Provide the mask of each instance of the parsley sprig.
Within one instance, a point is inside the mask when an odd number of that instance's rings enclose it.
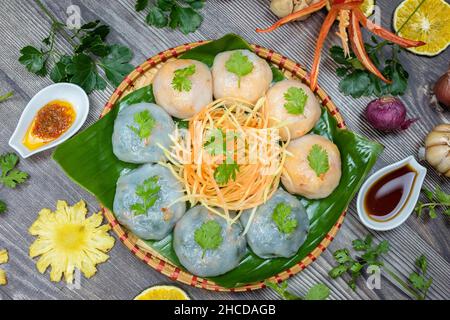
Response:
[[[333,255],[338,265],[333,268],[329,271],[329,276],[334,279],[340,278],[349,275],[350,280],[346,281],[352,290],[356,290],[357,281],[362,275],[366,267],[374,265],[382,267],[385,272],[402,287],[413,297],[419,300],[425,299],[432,282],[432,278],[427,278],[427,262],[426,258],[423,254],[414,262],[418,270],[413,272],[409,275],[408,282],[405,281],[385,264],[381,259],[382,255],[389,251],[389,242],[386,240],[381,241],[378,245],[374,245],[372,236],[368,235],[363,239],[355,239],[352,243],[352,248],[359,254],[354,257],[350,254],[350,250],[346,248],[336,250]]]
[[[13,153],[7,153],[0,156],[0,172],[1,170],[0,179],[0,183],[6,187],[12,189],[16,188],[18,184],[22,184],[28,179],[29,175],[26,173],[15,168],[20,160],[17,155]],[[7,209],[7,205],[2,201],[0,199],[0,213],[4,213]]]
[[[56,82],[69,82],[79,85],[88,93],[97,90],[103,90],[108,85],[99,72],[99,68],[103,70],[107,80],[114,86],[118,86],[126,75],[134,69],[130,62],[133,56],[132,51],[126,46],[115,44],[109,44],[106,39],[110,31],[109,26],[103,24],[98,20],[89,22],[83,25],[77,30],[70,30],[49,11],[40,0],[34,0],[38,6],[50,19],[52,23],[48,36],[42,40],[42,46],[36,47],[31,45],[21,48],[19,62],[25,66],[28,71],[39,76],[45,76],[49,74],[52,81]],[[56,41],[61,38],[65,39],[72,47],[71,54],[60,52],[56,49]]]
[[[298,223],[296,219],[291,214],[293,209],[288,204],[284,203],[279,203],[275,208],[273,213],[272,218],[281,233],[287,234],[291,234],[297,227]]]
[[[217,221],[213,220],[209,220],[201,225],[201,227],[195,230],[194,239],[197,243],[203,250],[202,258],[204,258],[207,250],[214,250],[218,248],[222,244],[223,240],[222,233],[221,235],[222,229],[221,225]]]
[[[179,69],[174,72],[174,77],[172,81],[172,86],[175,90],[180,91],[184,91],[189,92],[192,88],[192,83],[189,77],[193,75],[196,71],[196,66],[193,64],[185,68]]]
[[[391,95],[395,96],[399,95],[403,95],[407,87],[409,75],[405,70],[400,62],[398,56],[401,50],[400,47],[387,41],[378,42],[376,38],[372,36],[371,43],[365,43],[366,51],[378,69],[383,67],[382,74],[393,82],[391,84],[387,84],[377,77],[365,69],[352,52],[350,56],[346,57],[342,48],[338,46],[333,46],[330,50],[330,54],[334,61],[340,65],[336,70],[336,74],[341,78],[339,88],[342,93],[357,98],[364,96],[378,96]],[[389,59],[384,59],[383,50],[387,46],[391,47],[391,55]]]
[[[203,8],[205,1],[203,0],[156,0],[152,1],[146,0],[136,0],[135,10],[138,12],[145,10],[150,4],[150,8],[146,17],[146,21],[148,25],[158,28],[170,27],[172,29],[180,29],[182,33],[187,34],[194,32],[198,29],[203,21],[203,17],[197,11]]]
[[[265,281],[266,286],[272,289],[276,292],[285,300],[325,300],[329,297],[330,293],[330,289],[325,285],[320,283],[313,286],[309,289],[307,293],[304,297],[300,297],[293,294],[288,291],[288,285],[287,281],[283,281],[280,285],[269,281]]]
[[[238,76],[238,86],[240,89],[241,79],[242,77],[247,75],[253,71],[254,67],[253,63],[249,60],[249,58],[240,51],[235,51],[237,52],[232,53],[229,59],[226,61],[225,66],[227,70],[228,71]]]
[[[138,127],[134,126],[128,126],[130,130],[131,130],[142,140],[144,140],[149,138],[156,123],[155,119],[154,119],[149,111],[150,110],[144,110],[134,115],[134,121]]]
[[[418,217],[421,217],[424,211],[427,210],[429,215],[431,219],[435,219],[437,216],[439,211],[446,216],[450,216],[450,194],[448,194],[441,189],[440,186],[437,186],[434,192],[428,189],[424,188],[423,190],[425,195],[429,202],[423,202],[419,201],[416,206],[415,210]]]
[[[217,183],[221,186],[226,185],[231,179],[236,180],[236,176],[239,171],[239,165],[234,162],[232,163],[223,163],[218,166],[215,170],[214,173],[214,177]]]
[[[135,193],[141,200],[141,202],[136,203],[131,206],[131,210],[132,210],[135,216],[147,214],[147,212],[155,203],[158,200],[161,187],[158,184],[159,178],[158,176],[154,176],[144,181],[142,184],[137,186]]]
[[[311,169],[313,169],[317,176],[318,177],[319,177],[329,171],[329,159],[327,151],[321,146],[317,144],[316,144],[314,145],[313,145],[307,157],[308,162]]]
[[[302,88],[292,87],[285,92],[284,97],[286,101],[285,105],[284,103],[284,108],[286,109],[288,113],[295,115],[299,115],[304,113],[304,109],[307,101],[308,100],[308,96]]]

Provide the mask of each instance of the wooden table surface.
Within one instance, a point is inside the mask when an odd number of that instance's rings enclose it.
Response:
[[[70,289],[63,283],[51,283],[48,274],[42,275],[37,271],[35,263],[28,255],[28,248],[35,239],[26,232],[42,207],[54,209],[57,199],[64,199],[71,203],[85,199],[91,212],[99,209],[96,199],[71,181],[51,158],[51,150],[21,161],[19,168],[30,173],[30,180],[16,190],[0,189],[0,198],[8,202],[9,212],[0,216],[0,249],[7,248],[10,254],[10,263],[0,266],[8,272],[9,284],[0,288],[0,299],[130,299],[142,290],[155,284],[175,284],[186,290],[193,299],[274,299],[278,296],[268,289],[244,293],[215,293],[175,283],[138,260],[117,240],[108,261],[100,266],[97,274],[89,280],[82,278],[80,289]],[[256,34],[253,29],[274,23],[274,17],[268,9],[269,0],[208,0],[202,12],[205,20],[198,31],[187,36],[178,31],[151,28],[144,23],[144,14],[137,14],[134,9],[134,0],[68,0],[54,1],[46,0],[45,4],[61,19],[65,20],[67,7],[73,4],[80,5],[83,21],[100,19],[113,28],[109,39],[127,45],[134,50],[134,64],[140,64],[144,59],[170,47],[203,39],[215,39],[231,32],[242,36],[249,41],[272,49],[310,68],[317,35],[326,12],[315,14],[305,22],[290,24],[271,34]],[[290,290],[301,295],[315,283],[321,282],[331,287],[331,299],[409,299],[408,294],[384,276],[379,290],[369,290],[361,280],[355,293],[351,291],[343,280],[331,280],[327,274],[334,264],[332,252],[342,247],[349,247],[353,239],[372,233],[377,241],[388,239],[392,247],[386,258],[387,263],[405,278],[412,271],[415,258],[424,252],[429,260],[429,273],[434,279],[429,294],[430,299],[450,299],[449,219],[441,216],[434,220],[412,216],[401,227],[389,232],[371,232],[359,222],[353,200],[342,228],[330,246],[315,263],[289,280]],[[437,123],[449,122],[450,114],[439,112],[431,108],[425,93],[428,87],[446,70],[450,60],[450,49],[436,57],[428,58],[402,52],[401,59],[410,76],[409,87],[402,99],[408,107],[408,116],[421,118],[407,131],[391,134],[384,134],[372,129],[364,119],[363,111],[370,98],[355,99],[343,96],[338,89],[338,79],[335,73],[336,64],[325,54],[321,66],[320,83],[340,109],[349,128],[383,144],[387,147],[374,168],[377,169],[416,153],[427,134]],[[19,50],[29,44],[37,45],[48,33],[50,22],[33,1],[18,0],[14,1],[0,0],[0,94],[15,90],[14,98],[0,105],[0,153],[12,151],[8,142],[23,109],[33,95],[52,82],[48,79],[32,75],[18,62]],[[106,91],[96,91],[90,95],[91,109],[85,128],[95,122],[114,88],[109,86]],[[377,0],[381,8],[383,25],[390,27],[393,12],[400,0]],[[438,176],[429,166],[425,184],[429,188],[439,185],[446,191],[450,191],[450,180]],[[325,52],[334,44],[338,43],[337,37],[331,35],[326,42]],[[66,42],[60,41],[62,51],[69,48]]]

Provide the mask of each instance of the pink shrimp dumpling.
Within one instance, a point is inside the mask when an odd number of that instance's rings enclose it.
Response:
[[[308,86],[297,80],[284,80],[271,87],[267,93],[266,105],[264,110],[269,119],[269,126],[272,127],[280,126],[279,132],[280,138],[284,141],[291,139],[295,139],[303,136],[313,129],[320,118],[321,114],[321,108],[317,99]]]
[[[287,158],[283,168],[282,183],[289,193],[303,196],[309,199],[320,199],[328,197],[338,186],[341,178],[341,160],[340,153],[336,145],[324,137],[317,135],[311,134],[291,141],[287,149],[290,154]]]
[[[212,76],[208,66],[201,62],[195,60],[183,59],[166,62],[154,77],[153,84],[153,90],[157,104],[161,106],[168,113],[175,118],[186,119],[191,117],[198,113],[213,100],[212,82]]]

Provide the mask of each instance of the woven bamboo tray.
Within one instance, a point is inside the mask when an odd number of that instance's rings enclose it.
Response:
[[[173,280],[196,287],[214,291],[225,291],[236,292],[249,291],[264,288],[264,282],[255,283],[236,288],[224,288],[209,280],[195,276],[175,266],[168,260],[159,254],[119,224],[112,212],[102,206],[103,212],[113,230],[128,249],[143,262]],[[103,116],[109,112],[116,102],[128,94],[151,83],[155,74],[166,61],[175,59],[183,53],[208,42],[209,41],[199,41],[166,50],[147,60],[128,75],[115,91],[105,106],[102,115]],[[251,45],[255,53],[280,69],[287,78],[298,79],[309,85],[309,76],[301,65],[271,50],[255,45]],[[300,272],[318,258],[321,253],[325,250],[334,238],[342,225],[346,212],[343,212],[338,220],[318,246],[296,265],[268,279],[269,281],[280,282]],[[328,109],[331,114],[337,121],[339,128],[346,128],[345,123],[339,111],[325,92],[319,86],[315,92],[322,105]]]

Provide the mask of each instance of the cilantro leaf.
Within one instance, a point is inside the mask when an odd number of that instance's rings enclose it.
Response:
[[[293,87],[291,87],[285,92],[284,97],[286,101],[284,105],[285,108],[290,114],[299,115],[304,113],[304,109],[307,101],[308,100],[308,96],[305,91],[301,88]]]
[[[292,209],[288,204],[284,203],[279,203],[275,208],[273,213],[272,218],[281,233],[288,234],[292,233],[297,227],[298,223],[296,219],[291,215]]]
[[[20,50],[21,55],[18,61],[25,66],[27,70],[37,75],[41,76],[45,76],[47,73],[46,63],[48,58],[48,54],[32,46],[26,46]]]
[[[307,158],[308,159],[309,165],[315,172],[317,176],[318,177],[319,177],[329,171],[329,160],[327,151],[324,148],[317,144],[316,144],[312,146],[312,147]]]
[[[1,200],[0,201],[0,214],[5,213],[7,211],[7,207],[6,203]]]
[[[5,101],[11,98],[14,94],[14,92],[12,91],[9,92],[1,96],[0,97],[0,103]]]
[[[304,296],[304,300],[325,300],[329,297],[330,293],[330,290],[326,285],[319,283],[310,288],[305,297]]]
[[[137,0],[135,6],[135,10],[138,12],[143,10],[148,6],[149,0]]]
[[[226,185],[229,181],[231,179],[236,180],[236,175],[238,171],[239,173],[239,168],[238,164],[234,163],[222,163],[216,168],[214,173],[214,177],[216,181],[219,185]]]
[[[135,192],[138,197],[142,200],[142,202],[133,204],[130,208],[133,212],[135,216],[142,215],[146,214],[149,209],[155,204],[159,197],[159,193],[161,188],[158,184],[159,176],[154,176],[144,181],[142,184],[137,186]]]
[[[328,287],[320,283],[315,285],[308,290],[307,294],[303,298],[295,295],[291,293],[286,289],[288,289],[288,285],[287,281],[284,281],[279,284],[265,280],[264,284],[276,292],[285,300],[325,300],[330,296],[330,291]]]
[[[174,72],[174,77],[172,81],[172,85],[173,89],[174,89],[181,92],[182,91],[190,91],[192,87],[192,83],[190,79],[188,78],[191,76],[196,72],[196,68],[195,64],[193,64],[185,68],[179,69]]]
[[[215,155],[222,155],[226,154],[226,135],[224,131],[220,128],[219,129],[215,128],[214,129],[211,135],[207,141],[205,142],[203,146],[208,153],[214,156]]]
[[[437,186],[433,192],[425,188],[423,190],[424,194],[429,202],[425,203],[418,200],[415,210],[419,218],[426,209],[431,219],[437,218],[439,212],[445,215],[449,215],[450,211],[450,195],[443,191],[440,186]]]
[[[336,74],[341,78],[339,85],[340,91],[345,95],[349,95],[355,98],[374,95],[379,97],[385,95],[403,95],[407,87],[409,75],[403,67],[398,58],[399,47],[388,42],[377,43],[375,38],[371,40],[373,44],[367,43],[365,45],[366,50],[376,67],[380,69],[385,77],[392,80],[392,84],[387,84],[373,74],[366,70],[365,68],[357,58],[353,52],[350,52],[350,56],[346,56],[342,48],[334,45],[330,50],[330,54],[333,60],[340,65],[336,70]],[[382,61],[383,53],[382,49],[386,46],[392,46],[392,58]]]
[[[125,77],[127,75],[133,70],[133,66],[129,63],[132,59],[133,55],[132,51],[127,47],[115,44],[111,46],[110,53],[104,58],[100,60],[100,65],[104,70],[107,78],[114,86],[119,86]]]
[[[253,71],[254,67],[253,63],[249,60],[249,58],[240,51],[235,51],[237,52],[232,53],[229,59],[226,61],[225,66],[227,70],[228,71],[238,76],[238,86],[240,89],[240,85],[241,79],[242,77],[247,75]]]
[[[19,160],[18,156],[12,153],[8,153],[0,156],[0,168],[1,172],[0,179],[0,183],[11,189],[15,188],[19,184],[23,183],[28,179],[28,174],[19,170],[14,168],[17,166]]]
[[[179,27],[182,33],[187,35],[188,34],[194,32],[199,28],[203,21],[203,17],[195,10],[191,7],[184,7],[177,5],[175,5],[172,10],[170,17],[171,20],[169,26],[173,29]]]
[[[146,21],[148,25],[157,27],[158,28],[162,28],[168,25],[168,18],[165,14],[163,10],[156,6],[152,6],[146,18]]]
[[[222,233],[221,235],[222,229],[221,225],[217,221],[213,220],[209,220],[201,225],[201,227],[195,230],[194,238],[198,245],[203,249],[203,253],[202,258],[203,258],[207,250],[214,250],[218,248],[222,244],[223,240]]]
[[[345,265],[344,263],[333,268],[329,271],[329,276],[334,279],[338,278],[339,277],[344,274],[344,273],[348,271],[349,267],[350,266]]]
[[[134,132],[142,140],[149,138],[156,123],[155,119],[152,116],[149,110],[144,110],[134,115],[134,121],[137,125],[137,127],[133,126],[128,126],[128,128]]]

